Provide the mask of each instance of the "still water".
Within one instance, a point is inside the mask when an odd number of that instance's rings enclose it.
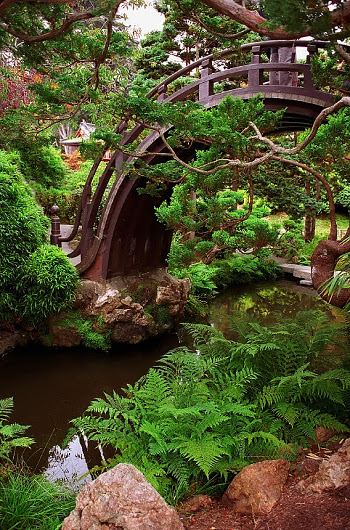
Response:
[[[177,335],[165,335],[135,346],[117,344],[107,353],[82,348],[62,349],[49,349],[38,346],[17,350],[0,359],[0,398],[14,396],[15,410],[10,421],[31,426],[26,433],[35,439],[36,443],[31,450],[24,453],[25,462],[35,473],[44,472],[49,476],[69,479],[88,473],[87,461],[90,467],[100,462],[100,450],[91,451],[86,440],[74,438],[66,450],[59,448],[69,428],[69,420],[82,414],[92,399],[122,388],[128,383],[135,383],[165,353],[178,345]],[[228,289],[211,301],[208,313],[208,322],[225,333],[230,338],[229,320],[233,311],[240,310],[259,316],[264,324],[274,321],[276,314],[283,318],[292,318],[299,310],[319,309],[325,311],[331,321],[345,321],[341,312],[319,299],[313,290],[285,280],[281,280]]]

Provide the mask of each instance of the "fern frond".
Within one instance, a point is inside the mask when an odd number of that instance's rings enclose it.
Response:
[[[8,419],[11,414],[13,410],[13,397],[9,397],[9,398],[0,399],[0,422],[3,421],[8,420]]]
[[[200,436],[202,434],[208,429],[212,429],[224,423],[231,418],[222,411],[212,412],[204,416],[200,421],[196,423],[196,434]]]
[[[298,407],[293,404],[286,402],[277,402],[272,408],[278,417],[282,419],[290,425],[294,426],[296,422],[300,415],[300,411]]]
[[[225,403],[222,407],[222,413],[226,414],[230,413],[231,417],[239,416],[245,418],[252,418],[256,417],[256,412],[254,404],[234,403]]]
[[[223,454],[226,454],[220,442],[216,440],[209,434],[203,436],[200,440],[186,439],[182,439],[178,445],[181,454],[190,460],[193,460],[204,473],[207,477],[215,464]]]
[[[218,338],[226,340],[222,333],[214,328],[203,324],[185,323],[187,324],[183,324],[183,327],[186,331],[192,338],[194,340],[195,346],[199,346],[202,344],[206,344],[214,338]]]
[[[277,386],[271,385],[262,387],[264,388],[257,395],[257,401],[259,405],[262,409],[273,404],[278,402],[282,400],[284,396],[282,389]]]

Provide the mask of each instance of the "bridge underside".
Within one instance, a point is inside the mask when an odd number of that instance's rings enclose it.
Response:
[[[157,221],[154,210],[165,200],[169,199],[171,194],[171,187],[158,198],[138,193],[137,189],[144,186],[141,180],[130,179],[127,175],[123,175],[120,182],[118,191],[111,207],[107,224],[104,230],[104,236],[94,259],[87,267],[87,259],[83,260],[78,270],[82,277],[94,280],[107,279],[120,275],[166,267],[167,263],[166,259],[169,252],[172,238],[172,231]],[[312,126],[315,118],[324,107],[304,101],[275,99],[268,97],[264,99],[266,109],[275,111],[287,108],[284,116],[275,132],[290,132],[304,130]],[[155,152],[161,152],[165,147],[157,134],[153,141],[148,144],[148,150]],[[197,148],[203,149],[203,145],[193,145],[191,149],[177,153],[185,161],[192,159]],[[165,161],[161,156],[152,155],[146,160],[149,165]]]

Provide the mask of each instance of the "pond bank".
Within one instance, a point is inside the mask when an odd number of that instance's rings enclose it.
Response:
[[[312,279],[311,274],[311,266],[304,265],[300,265],[286,262],[287,261],[282,258],[274,256],[273,258],[275,262],[279,265],[284,273],[288,277],[292,276],[295,280],[299,281],[301,285],[309,287],[313,287]]]
[[[45,346],[62,347],[75,347],[81,344],[94,348],[109,349],[111,342],[116,342],[134,344],[171,330],[183,317],[185,305],[190,294],[190,281],[186,279],[176,279],[163,269],[155,271],[117,277],[104,282],[95,282],[83,279],[78,289],[75,301],[71,309],[64,310],[35,326],[27,325],[19,320],[0,323],[0,356],[14,348],[37,342]]]

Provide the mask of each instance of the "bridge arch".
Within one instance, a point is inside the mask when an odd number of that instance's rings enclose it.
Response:
[[[310,127],[321,110],[333,104],[333,96],[316,89],[310,68],[311,56],[326,44],[318,41],[307,44],[301,41],[263,41],[242,46],[242,50],[252,53],[250,64],[231,68],[222,68],[214,71],[213,64],[218,58],[222,63],[233,53],[230,49],[215,55],[209,55],[187,66],[169,77],[146,95],[149,99],[156,97],[159,102],[179,102],[191,96],[208,109],[216,106],[228,95],[246,100],[259,94],[264,98],[264,105],[267,110],[276,110],[287,108],[281,130],[300,130]],[[82,227],[81,241],[70,257],[81,256],[81,261],[77,266],[79,274],[83,277],[95,280],[108,279],[117,275],[137,271],[146,271],[166,266],[166,259],[170,246],[172,233],[156,220],[154,210],[170,193],[170,188],[157,199],[136,193],[141,181],[131,179],[123,169],[125,162],[129,163],[134,160],[117,150],[112,156],[100,179],[93,197],[91,193],[91,182],[99,163],[94,164],[83,191],[72,233],[59,241],[71,241],[77,233],[80,223]],[[149,149],[153,154],[146,157],[144,161],[149,164],[155,163],[164,146],[157,132],[153,131],[139,144],[138,151],[142,153]],[[278,50],[285,48],[293,49],[307,46],[306,64],[278,61]],[[136,125],[131,131],[127,131],[127,124],[123,122],[115,130],[122,135],[120,145],[125,146],[135,141],[145,130],[144,125]],[[201,77],[172,94],[168,94],[168,86],[178,78],[198,69]],[[239,87],[216,93],[214,87],[216,83],[243,79]],[[96,222],[100,206],[109,183],[115,174],[115,179],[111,188],[97,227]],[[274,74],[288,72],[298,83],[282,85]],[[270,62],[263,62],[262,54],[270,50]]]

